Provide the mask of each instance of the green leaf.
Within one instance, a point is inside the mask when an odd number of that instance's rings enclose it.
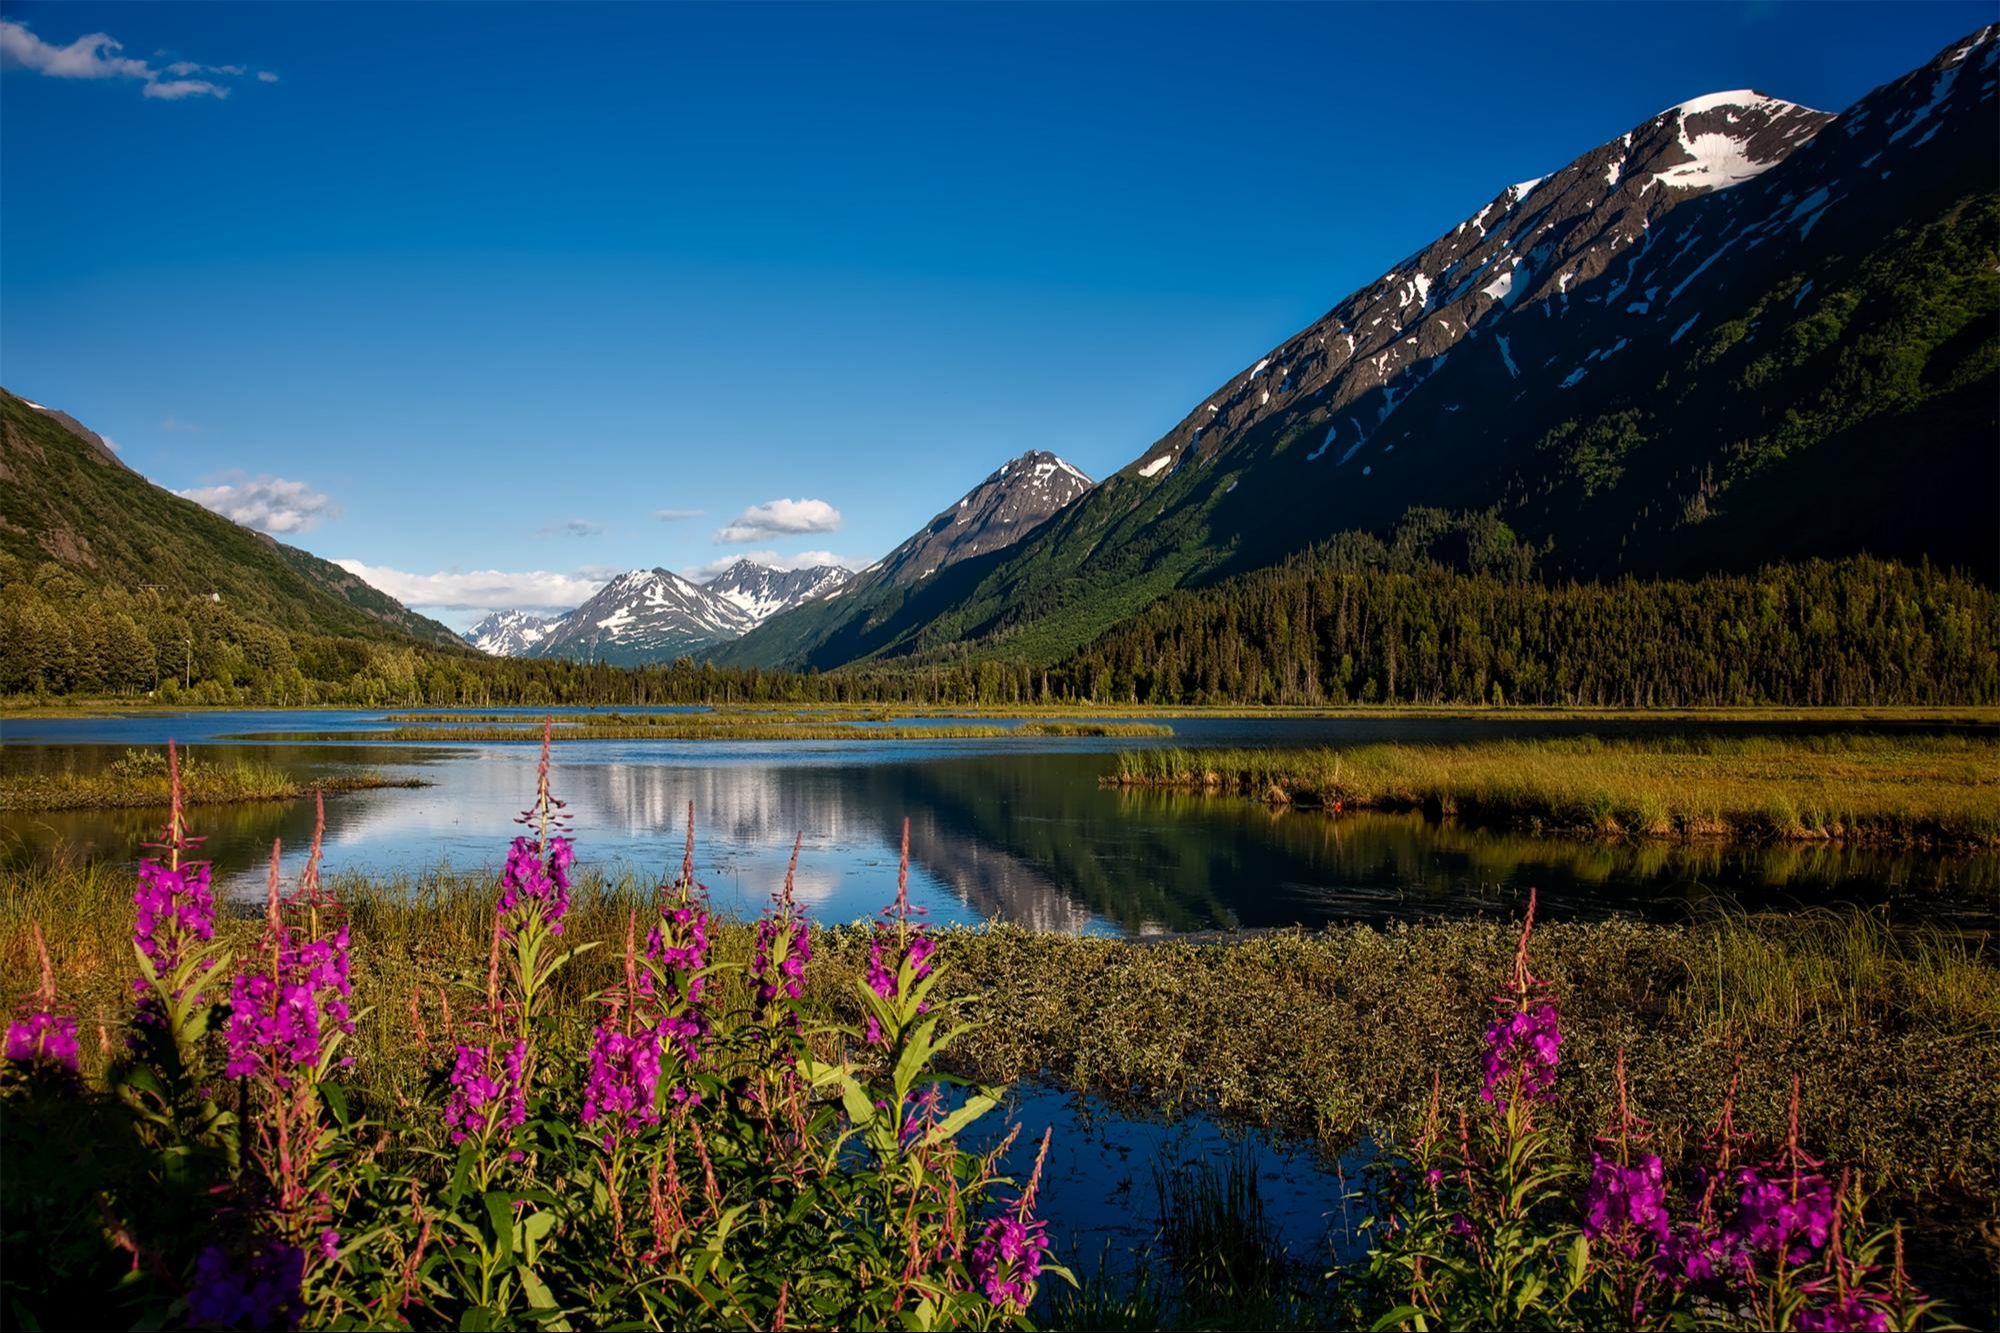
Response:
[[[542,1241],[553,1230],[556,1222],[556,1215],[549,1211],[542,1211],[531,1214],[523,1220],[522,1231],[527,1241],[532,1243]]]
[[[496,1243],[494,1254],[496,1262],[504,1262],[511,1258],[513,1247],[514,1217],[512,1197],[503,1191],[489,1191],[483,1197],[486,1212],[492,1227],[492,1234]]]
[[[554,1310],[558,1308],[553,1294],[540,1277],[529,1267],[522,1265],[517,1269],[528,1303],[532,1308],[540,1310]],[[547,1216],[539,1213],[537,1218]]]
[[[968,1125],[998,1104],[999,1098],[989,1090],[980,1092],[968,1097],[962,1105],[948,1115],[932,1129],[927,1137],[928,1142],[935,1143],[952,1139]],[[1044,1265],[1045,1271],[1051,1266]]]

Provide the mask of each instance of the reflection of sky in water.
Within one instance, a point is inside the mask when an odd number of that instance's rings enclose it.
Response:
[[[1996,924],[2000,858],[1830,847],[1621,844],[1542,838],[1428,823],[1419,816],[1329,816],[1229,798],[1100,789],[1095,782],[1129,738],[1028,738],[915,742],[588,741],[557,745],[554,790],[568,802],[583,864],[656,881],[679,867],[687,803],[695,803],[697,873],[722,909],[753,915],[780,884],[794,834],[804,834],[797,893],[823,921],[872,916],[893,896],[899,823],[911,820],[912,897],[942,923],[1000,918],[1043,929],[1128,932],[1301,925],[1474,912],[1513,914],[1534,884],[1554,917],[1633,911],[1672,919],[1720,903],[1780,909],[1843,901],[1883,903],[1895,920],[1942,917],[1979,930]],[[104,764],[130,746],[191,737],[208,757],[252,756],[307,775],[357,763],[433,786],[346,794],[328,800],[328,868],[379,873],[497,868],[533,791],[537,748],[518,744],[406,746],[214,742],[245,731],[347,731],[382,725],[382,714],[212,714],[8,721],[0,761],[11,769]],[[1330,740],[1453,739],[1566,730],[1546,724],[1387,719],[1202,719],[1173,719],[1177,743],[1306,743]],[[272,837],[283,838],[288,868],[301,863],[311,826],[310,802],[199,808],[194,815],[228,893],[257,898]],[[0,817],[0,847],[67,842],[102,858],[129,859],[158,812],[92,811]]]
[[[1157,1250],[1160,1205],[1155,1166],[1171,1171],[1209,1164],[1220,1173],[1234,1157],[1254,1170],[1269,1229],[1286,1252],[1310,1271],[1322,1271],[1334,1256],[1347,1260],[1362,1252],[1362,1204],[1343,1198],[1360,1183],[1373,1146],[1363,1142],[1332,1163],[1304,1144],[1276,1140],[1259,1130],[1227,1128],[1200,1114],[1166,1118],[1117,1112],[1095,1098],[1070,1095],[1042,1084],[1022,1083],[1011,1088],[1005,1100],[967,1132],[967,1145],[984,1150],[999,1142],[1008,1124],[1019,1122],[1021,1134],[1002,1162],[1002,1171],[1024,1183],[1045,1129],[1054,1129],[1041,1197],[1050,1211],[1050,1238],[1058,1259],[1086,1280],[1102,1267],[1114,1274],[1130,1274],[1140,1253]]]

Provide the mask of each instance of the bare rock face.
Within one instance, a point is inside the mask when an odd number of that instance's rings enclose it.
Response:
[[[1085,474],[1052,453],[1032,449],[997,470],[857,578],[856,589],[914,583],[951,564],[1012,545],[1094,485]]]

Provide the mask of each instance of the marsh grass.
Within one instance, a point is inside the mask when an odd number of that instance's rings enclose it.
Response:
[[[161,751],[128,749],[123,756],[94,774],[65,769],[52,772],[0,774],[0,812],[108,808],[167,807],[169,782],[165,755]],[[183,799],[189,805],[296,799],[316,789],[334,792],[426,785],[415,778],[391,778],[372,772],[340,773],[305,782],[272,765],[249,760],[213,761],[189,757],[182,762]]]
[[[1373,744],[1342,748],[1253,750],[1168,747],[1123,752],[1105,783],[1132,788],[1166,788],[1238,793],[1274,802],[1351,809],[1423,810],[1431,814],[1544,832],[1686,840],[1718,838],[1974,847],[2000,847],[2000,741],[1979,737],[1854,734],[1824,737],[1674,737],[1641,741],[1577,738],[1499,741],[1461,745]]]
[[[1565,1130],[1583,1145],[1610,1117],[1613,1055],[1623,1046],[1635,1071],[1633,1095],[1669,1158],[1699,1142],[1740,1059],[1739,1122],[1766,1137],[1781,1136],[1792,1074],[1803,1076],[1815,1140],[1831,1157],[1858,1165],[1895,1198],[1941,1216],[1993,1216],[2000,1196],[2000,970],[1989,953],[1939,930],[1895,928],[1879,914],[1821,912],[1800,917],[1720,916],[1671,926],[1625,920],[1550,924],[1536,930],[1537,972],[1550,978],[1564,1005]],[[938,931],[948,992],[969,996],[979,1032],[955,1051],[955,1072],[994,1083],[1038,1076],[1146,1113],[1191,1110],[1316,1138],[1335,1151],[1368,1134],[1390,1143],[1420,1116],[1434,1070],[1445,1070],[1447,1094],[1469,1101],[1487,1000],[1510,962],[1515,928],[1497,920],[1259,934],[1224,942],[1123,940],[1043,934],[1006,926]],[[388,1099],[413,1095],[423,1072],[416,1022],[433,1030],[484,974],[495,879],[443,869],[387,879],[331,877],[353,927],[356,1004],[368,1010],[356,1039],[357,1083]],[[17,1005],[37,981],[29,921],[42,923],[68,1005],[82,1017],[86,1068],[100,1067],[130,1009],[130,872],[124,867],[64,858],[11,871],[0,888],[0,1000]],[[589,872],[576,876],[567,939],[619,944],[628,913],[654,910],[651,884]],[[819,1012],[854,1021],[854,984],[868,961],[864,928],[818,928],[807,1000]],[[558,1047],[579,1052],[620,949],[601,947],[566,970],[552,1000]],[[726,921],[715,934],[718,958],[746,963],[753,948],[748,924]],[[221,932],[248,946],[258,925],[250,916],[224,920]]]

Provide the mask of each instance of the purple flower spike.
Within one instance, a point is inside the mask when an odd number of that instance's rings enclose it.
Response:
[[[77,1039],[78,1020],[72,1016],[43,1011],[30,1014],[9,1024],[5,1038],[5,1057],[8,1061],[26,1066],[45,1064],[72,1072],[77,1071],[79,1054]]]

